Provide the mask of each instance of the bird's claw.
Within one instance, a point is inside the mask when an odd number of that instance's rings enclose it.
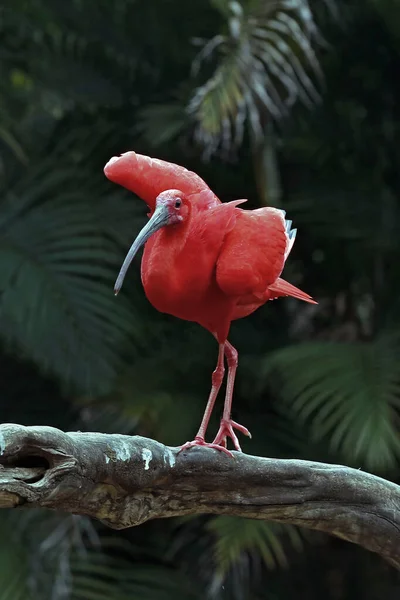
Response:
[[[234,430],[237,430],[251,439],[251,434],[247,428],[230,419],[229,420],[223,419],[221,421],[219,430],[213,442],[213,444],[226,448],[228,436],[232,441],[234,446],[237,451],[242,452],[238,439]]]
[[[194,440],[186,443],[181,446],[178,452],[179,453],[190,448],[198,446],[205,447],[217,450],[226,454],[232,458],[234,457],[231,451],[227,449],[227,440],[228,436],[232,440],[234,447],[237,451],[242,452],[238,439],[234,430],[236,430],[251,438],[251,434],[247,428],[230,419],[228,420],[222,419],[220,425],[217,435],[212,443],[206,443],[204,437],[196,436]]]
[[[187,442],[181,446],[178,452],[179,453],[190,448],[198,446],[205,447],[217,450],[222,452],[226,454],[233,459],[233,454],[226,447],[226,439],[225,441],[225,446],[224,443],[219,444],[214,442],[210,443],[205,442],[204,438],[197,436],[193,441]]]

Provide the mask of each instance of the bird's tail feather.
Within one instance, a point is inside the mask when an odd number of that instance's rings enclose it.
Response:
[[[279,277],[275,282],[275,283],[267,287],[272,294],[272,299],[282,296],[291,296],[300,300],[314,304],[318,304],[311,296],[284,280]]]

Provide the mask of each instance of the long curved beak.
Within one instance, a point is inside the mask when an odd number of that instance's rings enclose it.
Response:
[[[116,296],[121,288],[127,271],[134,257],[140,248],[153,234],[164,226],[168,224],[169,217],[167,205],[158,205],[153,215],[146,225],[142,229],[133,243],[123,263],[114,287],[114,292]]]

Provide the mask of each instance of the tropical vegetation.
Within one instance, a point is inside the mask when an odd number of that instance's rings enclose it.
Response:
[[[232,327],[231,341],[241,350],[233,417],[250,428],[254,439],[242,441],[245,452],[279,458],[291,457],[343,463],[400,481],[400,336],[399,301],[400,92],[395,83],[399,69],[400,9],[398,0],[159,0],[153,3],[136,0],[15,0],[0,7],[0,332],[0,420],[73,429],[146,435],[175,446],[193,437],[204,407],[217,354],[214,339],[198,327],[158,313],[146,301],[141,286],[138,260],[131,269],[124,291],[116,300],[111,290],[125,252],[146,218],[143,202],[106,181],[101,169],[111,156],[129,149],[179,163],[199,173],[223,200],[249,198],[249,206],[283,206],[299,230],[284,276],[319,300],[316,307],[286,299],[271,303]],[[224,516],[156,521],[117,534],[86,518],[32,511],[4,513],[0,515],[0,600],[196,600],[257,600],[398,598],[400,578],[377,557],[339,540],[279,525]]]

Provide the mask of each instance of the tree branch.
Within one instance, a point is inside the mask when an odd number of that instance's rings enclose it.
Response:
[[[234,459],[212,450],[197,447],[181,453],[152,440],[137,436],[109,435],[98,433],[65,433],[52,427],[28,427],[4,423],[0,428],[0,508],[15,507],[41,507],[94,517],[116,529],[131,527],[149,519],[201,513],[227,514],[289,523],[333,534],[379,554],[400,570],[400,486],[364,472],[346,467],[298,460],[267,459],[234,453]]]

